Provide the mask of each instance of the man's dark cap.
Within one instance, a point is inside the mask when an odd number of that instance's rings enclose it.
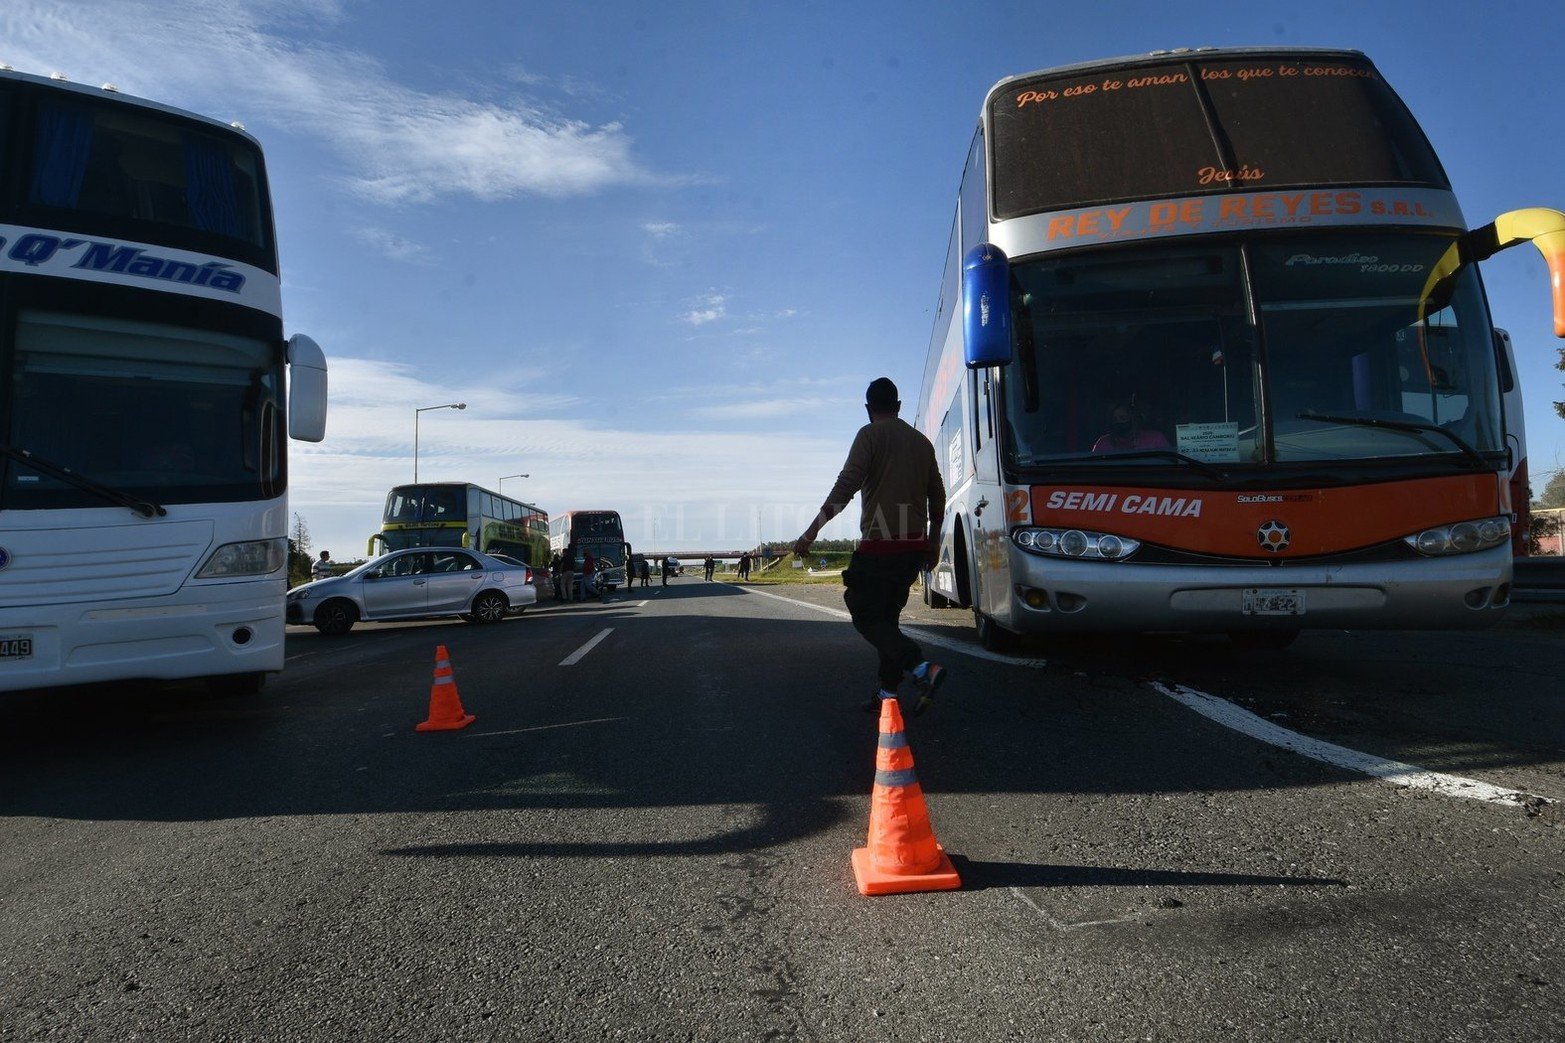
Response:
[[[891,412],[895,411],[899,402],[899,395],[895,383],[888,378],[882,377],[871,382],[866,391],[866,404],[873,410],[877,412]]]

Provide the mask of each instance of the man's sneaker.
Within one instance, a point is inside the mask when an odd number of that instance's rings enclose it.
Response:
[[[897,693],[890,693],[882,690],[861,704],[861,708],[864,712],[877,715],[881,712],[884,699],[898,699]]]
[[[910,716],[918,716],[932,708],[935,694],[945,679],[946,670],[938,664],[926,661],[920,664],[910,672],[917,692],[917,698],[910,712]]]

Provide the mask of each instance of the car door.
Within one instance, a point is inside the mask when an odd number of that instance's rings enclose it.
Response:
[[[375,571],[376,576],[365,575],[362,587],[365,619],[381,619],[424,614],[427,609],[427,586],[434,555],[429,552],[419,551],[392,556]]]
[[[432,552],[433,566],[427,578],[427,611],[432,614],[467,612],[475,594],[483,584],[488,574],[479,560],[471,554],[457,550]]]

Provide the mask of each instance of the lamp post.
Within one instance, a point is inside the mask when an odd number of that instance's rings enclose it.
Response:
[[[431,407],[415,408],[415,436],[414,459],[414,484],[418,483],[419,422],[419,416],[422,412],[441,409],[449,409],[466,410],[466,403],[450,403]]]
[[[503,493],[503,482],[508,479],[525,479],[531,476],[528,474],[516,474],[514,475],[504,476],[499,479],[499,491]]]

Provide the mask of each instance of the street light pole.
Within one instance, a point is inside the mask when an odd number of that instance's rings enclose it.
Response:
[[[503,493],[503,482],[509,478],[512,479],[525,479],[530,478],[530,474],[516,474],[514,475],[504,476],[499,479],[499,487],[498,491]]]
[[[431,407],[424,407],[415,409],[415,436],[414,459],[414,483],[417,484],[418,480],[419,425],[419,416],[422,412],[441,409],[449,409],[466,410],[466,403],[449,403]]]

